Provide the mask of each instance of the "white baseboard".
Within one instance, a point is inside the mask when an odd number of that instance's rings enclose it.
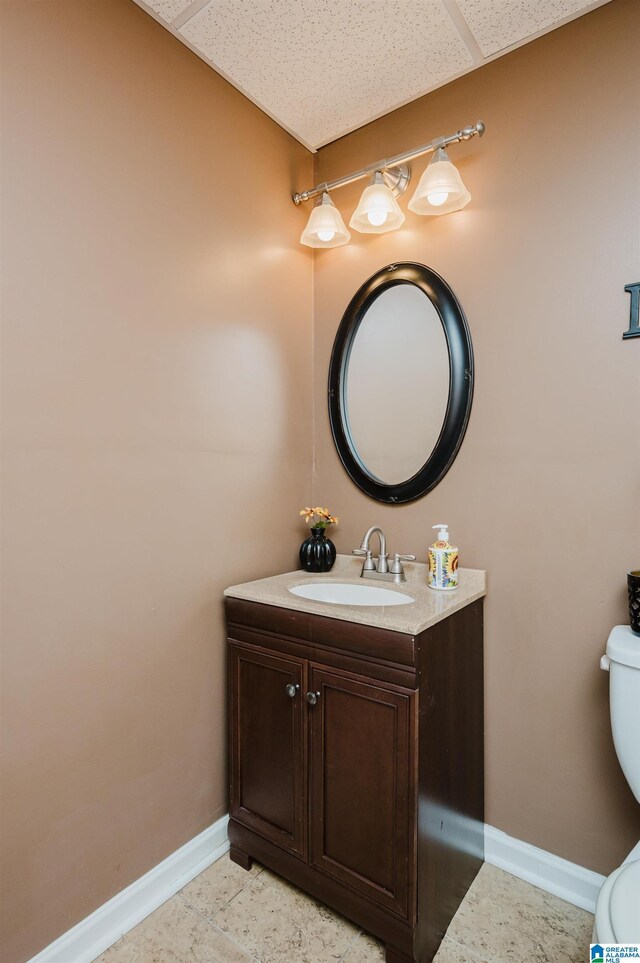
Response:
[[[226,831],[229,817],[225,816],[186,844],[39,953],[28,963],[91,963],[110,946],[230,849]],[[604,877],[512,837],[486,824],[484,832],[486,862],[586,910],[594,913],[596,899]]]
[[[229,817],[225,816],[165,859],[35,956],[29,963],[90,963],[122,936],[161,905],[228,850],[227,827]]]
[[[604,881],[605,877],[529,844],[514,838],[486,824],[485,829],[485,861],[499,868],[579,907],[594,913],[598,892]]]

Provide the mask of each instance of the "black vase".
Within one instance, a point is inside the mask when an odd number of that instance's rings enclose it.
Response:
[[[630,626],[635,633],[640,634],[640,570],[629,571],[627,577],[628,588],[629,610]]]
[[[302,568],[309,572],[329,572],[333,566],[336,558],[336,549],[331,540],[327,537],[323,528],[312,528],[310,537],[303,542],[300,549],[299,556]]]

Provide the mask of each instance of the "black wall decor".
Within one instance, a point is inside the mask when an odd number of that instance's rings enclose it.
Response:
[[[625,291],[629,293],[631,297],[630,314],[630,322],[628,330],[623,333],[623,339],[627,339],[640,337],[640,282],[625,285]]]

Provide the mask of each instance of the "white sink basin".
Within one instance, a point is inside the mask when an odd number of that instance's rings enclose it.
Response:
[[[386,606],[410,604],[415,601],[413,597],[397,590],[392,590],[374,585],[363,584],[320,582],[312,582],[289,588],[289,592],[297,596],[310,600],[339,605],[362,606]]]

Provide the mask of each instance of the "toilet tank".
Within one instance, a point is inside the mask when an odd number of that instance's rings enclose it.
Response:
[[[610,713],[614,745],[621,767],[635,797],[640,803],[640,635],[634,633],[628,625],[620,625],[613,628],[608,639],[606,653],[610,675]]]

